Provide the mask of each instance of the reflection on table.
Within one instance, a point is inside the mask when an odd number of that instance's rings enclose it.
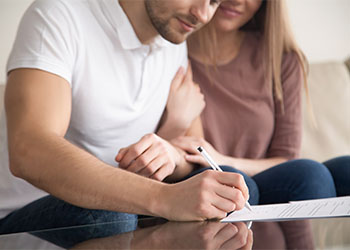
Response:
[[[245,223],[221,223],[217,221],[195,222],[169,222],[163,219],[155,218],[148,218],[135,221],[122,221],[82,226],[8,235],[0,235],[0,249],[60,249],[64,248],[81,249],[177,249],[277,249],[285,248],[304,249],[350,249],[350,238],[348,237],[350,228],[350,218],[326,219],[307,221],[269,222],[254,222],[252,228],[253,233],[248,229]],[[129,232],[120,232],[117,228],[129,228]],[[283,241],[282,233],[287,235],[286,240]],[[135,225],[134,229],[124,225]],[[282,231],[276,230],[278,224]]]
[[[129,222],[116,222],[58,229],[27,233],[4,236],[0,238],[0,245],[5,248],[10,249],[30,248],[41,249],[59,249],[57,246],[64,248],[79,249],[166,249],[251,249],[253,244],[253,238],[251,230],[248,229],[246,223],[221,223],[217,221],[193,222],[170,222],[160,219],[144,219],[139,221],[138,227],[133,231],[116,234],[112,233],[118,226]],[[105,232],[102,237],[101,232]],[[51,245],[47,242],[54,243]]]

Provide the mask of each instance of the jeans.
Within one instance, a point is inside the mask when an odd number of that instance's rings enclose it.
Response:
[[[337,195],[338,196],[349,196],[350,194],[350,155],[348,156],[343,156],[332,159],[325,162],[323,164],[327,167],[331,174],[333,178],[335,184]]]
[[[350,195],[350,156],[345,156],[332,159],[322,164],[313,160],[301,159],[288,161],[268,169],[254,176],[250,177],[243,172],[228,166],[220,166],[224,172],[234,172],[242,174],[248,187],[250,196],[249,201],[250,205],[262,204],[285,203],[291,201],[325,198],[346,195]],[[189,177],[204,171],[212,169],[210,168],[204,168],[192,173]]]
[[[291,160],[273,167],[258,174],[252,177],[258,186],[260,195],[259,204],[285,203],[291,201],[314,199],[334,197],[336,196],[336,191],[334,181],[332,175],[325,165],[322,164],[315,161],[303,159]]]
[[[132,231],[137,228],[137,215],[118,212],[88,209],[78,207],[65,202],[50,195],[48,195],[33,202],[11,213],[0,221],[0,234],[20,232],[31,232],[38,237],[43,238],[64,248],[68,248],[80,242],[94,238],[98,238]],[[40,230],[67,227],[84,226],[79,230],[67,230],[63,233],[54,231],[34,232]]]

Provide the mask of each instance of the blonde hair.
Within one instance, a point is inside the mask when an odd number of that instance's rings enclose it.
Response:
[[[307,85],[307,77],[308,65],[307,60],[303,53],[297,45],[294,39],[288,19],[285,0],[265,1],[262,2],[262,3],[259,9],[252,19],[247,22],[241,29],[243,31],[258,31],[263,37],[264,60],[265,74],[267,82],[271,84],[275,95],[281,103],[282,110],[283,112],[283,92],[281,78],[281,72],[282,58],[284,53],[295,52],[300,63],[303,75],[304,85],[309,105],[310,103]],[[214,25],[210,23],[195,33],[188,39],[189,45],[197,44],[200,53],[206,55],[210,64],[217,65],[217,57],[215,52],[217,47],[217,40]]]

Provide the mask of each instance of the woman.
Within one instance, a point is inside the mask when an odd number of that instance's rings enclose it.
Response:
[[[308,199],[332,197],[336,195],[333,178],[336,182],[338,195],[350,195],[349,188],[341,190],[337,187],[343,187],[349,175],[350,157],[341,157],[322,164],[309,160],[293,160],[299,156],[301,140],[301,97],[303,85],[307,95],[306,74],[306,60],[293,38],[288,25],[284,1],[238,0],[230,0],[222,2],[211,22],[188,39],[189,54],[192,66],[194,81],[198,83],[205,97],[206,106],[201,115],[204,135],[201,131],[201,125],[190,127],[191,134],[197,133],[198,137],[181,136],[171,141],[189,153],[186,157],[187,161],[205,166],[209,165],[196,151],[197,146],[202,145],[220,165],[234,166],[234,168],[225,167],[225,171],[237,171],[243,174],[248,184],[252,181],[258,185],[259,204],[266,204]],[[181,109],[181,98],[176,99],[176,93],[171,92],[167,108],[167,115],[178,114]],[[292,228],[298,229],[288,233],[300,237],[295,231],[307,233],[304,223],[281,223],[282,232]],[[178,117],[178,124],[172,123],[172,127],[185,128]],[[306,241],[297,247],[309,248],[311,243]],[[285,238],[289,248],[294,248],[290,239]],[[250,196],[256,198],[256,193]]]

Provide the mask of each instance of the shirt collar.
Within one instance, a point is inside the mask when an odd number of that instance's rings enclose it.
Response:
[[[108,18],[112,21],[112,25],[113,25],[118,34],[119,39],[123,48],[123,49],[130,50],[137,49],[147,45],[142,44],[138,38],[126,14],[120,5],[118,0],[110,0],[110,2],[104,4],[105,9],[105,13],[108,13]],[[151,44],[149,44],[152,48],[156,49],[164,47],[168,47],[172,44],[166,40],[159,35],[158,35]]]

